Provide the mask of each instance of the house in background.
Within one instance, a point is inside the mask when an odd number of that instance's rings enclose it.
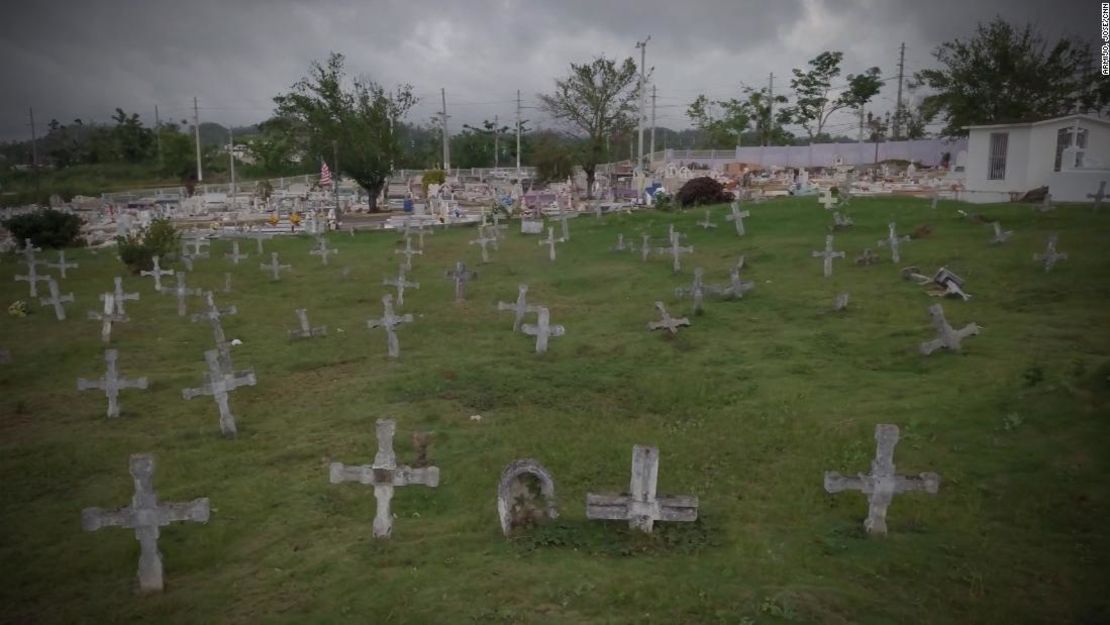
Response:
[[[974,203],[1011,201],[1036,188],[1047,186],[1055,202],[1091,202],[1087,195],[1097,192],[1100,181],[1106,181],[1110,187],[1110,120],[1083,114],[1075,114],[1035,122],[969,126],[965,183],[959,199]]]

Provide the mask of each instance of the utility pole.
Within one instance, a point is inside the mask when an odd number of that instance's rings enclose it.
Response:
[[[334,170],[333,177],[335,207],[337,226],[341,216],[338,194],[338,189],[340,177],[338,155],[338,140],[332,140],[333,154],[333,160]],[[388,181],[386,183],[388,186]]]
[[[31,145],[32,149],[32,164],[35,174],[36,193],[40,192],[40,178],[37,154],[37,143],[36,130],[33,112],[33,108],[29,108],[29,114],[32,139]]]
[[[774,75],[772,71],[769,75],[768,103],[769,110],[767,123],[769,127],[765,129],[765,135],[764,144],[770,143],[773,137],[774,121],[774,98],[773,93]]]
[[[199,127],[199,111],[196,97],[194,97],[194,127],[195,133],[196,155],[197,182],[203,181],[203,177],[201,159],[201,149]]]
[[[163,168],[164,164],[161,140],[159,110],[156,104],[154,108],[155,118],[155,133],[159,168]]]
[[[864,129],[864,115],[865,113],[863,105],[859,109],[859,126],[857,146],[858,145],[857,151],[861,164],[864,158],[863,153]]]
[[[494,126],[493,130],[494,136],[494,155],[495,159],[494,166],[495,170],[499,168],[499,120],[498,115],[495,114]]]
[[[905,43],[901,42],[898,67],[899,68],[896,104],[896,108],[892,127],[894,140],[899,140],[901,136],[901,121],[903,116],[902,111],[902,96],[904,68],[904,61]]]
[[[449,172],[450,166],[449,139],[447,121],[448,117],[447,113],[445,93],[445,88],[441,88],[442,108],[441,116],[442,126],[442,136],[443,144],[442,148],[443,154],[443,165],[445,173]]]
[[[646,61],[646,45],[651,39],[650,34],[645,40],[636,44],[636,48],[640,49],[641,53],[641,59],[639,85],[638,129],[638,149],[637,154],[638,158],[634,169],[642,170],[643,164],[643,151],[645,100],[645,85],[646,69],[645,65]]]
[[[521,106],[520,91],[517,89],[516,114],[516,167],[517,179],[519,182],[521,175]]]
[[[235,164],[234,145],[233,129],[229,126],[228,132],[229,134],[229,155],[230,165],[229,169],[230,173],[230,186],[232,206],[234,210],[235,204],[236,182]]]
[[[654,158],[655,150],[656,111],[656,85],[653,83],[652,90],[651,128],[650,137],[650,151],[649,162]]]

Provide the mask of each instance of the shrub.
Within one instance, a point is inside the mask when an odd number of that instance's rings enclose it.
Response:
[[[446,180],[446,173],[442,170],[429,170],[424,172],[422,179],[422,184],[424,196],[427,197],[429,184],[444,184]]]
[[[144,230],[116,238],[120,259],[134,274],[153,268],[153,256],[165,258],[174,253],[178,247],[180,240],[180,234],[174,227],[169,219],[156,219]]]
[[[664,192],[658,192],[654,194],[653,205],[656,209],[663,211],[669,211],[673,210],[674,206],[673,196]]]
[[[723,185],[710,177],[700,177],[688,180],[675,195],[675,200],[680,206],[684,207],[708,204],[714,204],[731,202],[734,198],[733,194],[724,190]]]
[[[0,222],[21,244],[25,239],[29,238],[35,246],[47,248],[59,248],[70,247],[78,244],[82,219],[76,215],[52,209],[42,209],[33,212],[15,216]]]

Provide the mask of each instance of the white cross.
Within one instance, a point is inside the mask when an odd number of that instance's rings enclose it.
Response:
[[[898,236],[896,232],[896,224],[892,222],[888,224],[888,238],[878,241],[877,245],[881,247],[886,246],[890,247],[892,254],[892,261],[896,263],[900,262],[900,244],[904,242],[909,242],[910,238],[908,235]]]
[[[710,212],[707,208],[705,211],[705,217],[703,221],[697,222],[697,225],[703,226],[703,229],[717,228],[717,225],[710,221]]]
[[[162,293],[176,297],[177,301],[177,311],[179,316],[183,317],[187,315],[186,297],[191,296],[201,295],[202,291],[198,288],[189,288],[186,284],[187,272],[179,272],[175,274],[176,284],[174,288],[161,291]]]
[[[661,317],[660,321],[648,323],[648,330],[665,329],[673,335],[677,334],[678,326],[690,326],[689,318],[674,318],[670,316],[662,302],[656,301],[654,305]]]
[[[182,396],[186,400],[203,395],[212,396],[217,403],[220,414],[220,429],[225,437],[234,437],[237,433],[237,428],[234,416],[231,411],[229,401],[229,393],[242,386],[256,386],[256,378],[253,370],[237,373],[224,369],[220,362],[220,357],[217,350],[209,350],[204,354],[208,369],[206,376],[207,383],[197,388],[187,388],[182,390]]]
[[[240,253],[239,242],[234,240],[232,243],[232,252],[229,253],[225,253],[225,257],[229,258],[234,265],[238,265],[240,260],[248,259],[249,255]],[[260,238],[258,242],[262,242]]]
[[[455,298],[456,302],[461,302],[465,300],[465,288],[468,280],[478,278],[478,273],[467,271],[464,263],[458,261],[454,270],[449,270],[445,272],[445,277],[453,279],[455,286]]]
[[[673,522],[696,522],[698,509],[698,497],[688,495],[658,496],[656,491],[658,478],[659,452],[657,448],[637,445],[633,449],[630,486],[628,494],[587,494],[586,510],[588,519],[599,520],[627,520],[631,528],[650,533],[656,521]]]
[[[1099,187],[1096,193],[1092,194],[1087,194],[1086,197],[1094,200],[1093,210],[1097,212],[1101,206],[1102,200],[1107,197],[1105,189],[1107,183],[1105,180],[1099,182]]]
[[[412,288],[419,289],[421,285],[417,282],[410,282],[406,280],[406,273],[403,264],[399,268],[399,272],[397,277],[392,279],[389,278],[383,279],[383,286],[395,286],[397,291],[397,296],[396,300],[397,306],[404,306],[404,293],[406,288]]]
[[[725,217],[726,221],[734,221],[736,232],[738,236],[744,236],[746,232],[743,220],[744,219],[750,216],[749,211],[739,211],[739,204],[734,202],[731,206],[731,214]]]
[[[812,251],[812,257],[819,257],[823,259],[823,275],[827,278],[832,275],[832,261],[837,258],[845,258],[845,251],[833,251],[833,235],[826,235],[826,245],[824,251]]]
[[[410,237],[406,236],[405,239],[405,246],[403,250],[395,250],[394,254],[403,254],[405,257],[405,261],[404,266],[406,270],[411,270],[412,268],[411,260],[413,255],[423,255],[423,250],[413,249],[411,244],[412,242]]]
[[[538,312],[538,306],[528,305],[526,300],[528,289],[527,284],[520,284],[518,287],[518,297],[515,303],[503,302],[498,302],[497,307],[499,311],[513,311],[514,315],[513,332],[520,332],[521,324],[526,313],[534,312]]]
[[[146,377],[142,377],[132,380],[120,377],[117,367],[118,351],[114,349],[106,349],[104,355],[104,359],[106,363],[106,373],[97,380],[90,380],[82,378],[77,379],[77,391],[95,390],[103,390],[108,400],[107,417],[112,419],[120,416],[120,407],[118,401],[119,391],[130,388],[144,390],[148,389],[148,382]]]
[[[524,334],[529,335],[536,336],[536,353],[545,353],[547,349],[549,337],[556,337],[565,335],[565,327],[561,325],[550,325],[550,316],[548,308],[541,306],[537,306],[538,319],[536,325],[530,324],[523,324],[520,329]]]
[[[38,297],[37,282],[45,282],[52,279],[51,276],[38,274],[36,266],[40,261],[33,261],[28,264],[27,275],[14,275],[14,281],[25,281],[29,283],[30,287],[30,297]]]
[[[333,248],[328,248],[326,239],[322,237],[318,237],[316,240],[317,244],[316,248],[310,251],[310,255],[316,255],[320,256],[324,266],[328,265],[328,256],[331,254],[338,254],[338,250]]]
[[[398,358],[400,352],[398,339],[395,331],[396,327],[402,323],[411,323],[413,320],[413,314],[407,314],[399,316],[395,314],[392,303],[392,295],[386,293],[382,298],[382,302],[384,310],[383,315],[380,319],[372,319],[367,321],[367,327],[371,329],[382,327],[386,332],[388,355],[391,358]]]
[[[1050,271],[1058,260],[1068,260],[1068,254],[1057,252],[1056,247],[1058,235],[1054,233],[1050,235],[1046,244],[1046,248],[1044,254],[1033,254],[1034,261],[1042,262],[1046,272]]]
[[[40,299],[40,305],[44,306],[51,305],[53,306],[57,321],[62,321],[66,319],[65,310],[63,304],[67,302],[72,304],[75,300],[72,292],[64,296],[60,295],[58,283],[51,278],[48,282],[50,297]]]
[[[558,239],[554,238],[553,227],[548,227],[548,238],[545,240],[541,240],[537,243],[540,245],[548,245],[549,249],[549,260],[553,263],[556,259],[556,243],[561,243],[566,240],[562,238]]]
[[[124,303],[127,300],[136,301],[140,299],[140,295],[138,292],[132,293],[128,293],[124,292],[122,284],[122,278],[117,275],[114,279],[114,291],[113,291],[115,306],[115,312],[119,315],[126,315]],[[100,300],[105,299],[102,293],[99,297]]]
[[[140,277],[152,276],[154,279],[156,293],[162,291],[161,276],[165,275],[169,275],[171,276],[175,274],[174,270],[161,270],[159,265],[160,259],[158,256],[153,256],[153,269],[149,271],[145,270],[140,271]]]
[[[260,264],[260,269],[262,270],[271,272],[271,280],[276,281],[280,280],[280,271],[291,269],[291,265],[285,265],[279,264],[278,253],[272,251],[271,256],[271,262],[268,264]]]
[[[309,322],[306,309],[296,309],[295,313],[299,321],[299,328],[288,331],[291,338],[309,338],[327,335],[327,326],[311,327]]]
[[[67,279],[67,268],[79,268],[79,263],[66,263],[65,250],[59,250],[59,259],[57,263],[51,263],[47,262],[43,264],[50,268],[58,269],[62,279]]]
[[[919,350],[924,355],[928,355],[939,349],[946,349],[958,352],[961,348],[961,341],[969,335],[978,335],[981,327],[973,322],[959,330],[953,329],[946,320],[942,306],[938,304],[934,304],[927,309],[933,326],[939,336],[935,339],[921,344]]]
[[[102,298],[103,304],[103,312],[87,311],[87,318],[91,320],[98,320],[102,322],[101,338],[104,343],[109,343],[113,326],[113,322],[127,322],[130,318],[115,313],[114,295],[110,293],[105,293]]]

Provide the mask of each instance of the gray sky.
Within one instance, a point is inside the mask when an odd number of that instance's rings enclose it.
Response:
[[[906,73],[932,65],[931,51],[941,42],[972,33],[976,23],[1000,15],[1015,23],[1033,22],[1051,41],[1066,34],[1097,41],[1100,3],[1087,0],[765,0],[625,0],[458,0],[454,2],[359,0],[72,0],[65,2],[0,0],[0,140],[29,137],[28,107],[33,107],[40,130],[52,117],[66,123],[76,117],[106,121],[117,106],[151,119],[156,104],[165,120],[192,117],[192,97],[199,98],[202,120],[243,125],[265,119],[272,110],[272,98],[303,76],[312,60],[323,60],[332,49],[346,54],[348,71],[386,84],[411,83],[422,100],[408,119],[423,124],[440,108],[439,88],[446,88],[451,129],[495,116],[512,120],[518,88],[526,107],[574,62],[602,54],[612,57],[638,56],[635,43],[650,33],[646,65],[655,67],[659,126],[686,127],[685,107],[699,92],[722,98],[738,94],[741,85],[764,86],[773,71],[776,92],[787,92],[790,70],[825,50],[843,50],[845,75],[877,64],[885,77],[897,75],[898,43],[906,42]],[[893,107],[896,81],[891,80],[872,106],[878,111]],[[829,122],[833,132],[855,133],[853,118],[844,115]],[[524,118],[543,123],[539,112],[525,109]]]

